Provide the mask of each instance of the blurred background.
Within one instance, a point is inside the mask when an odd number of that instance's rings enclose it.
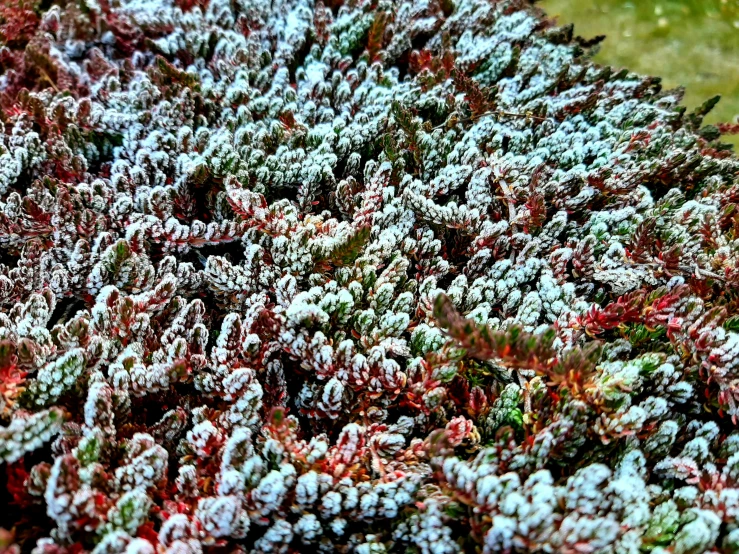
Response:
[[[642,74],[661,76],[665,87],[686,86],[684,104],[690,109],[719,93],[723,98],[706,119],[706,123],[734,122],[739,114],[739,0],[544,0],[539,4],[551,17],[558,16],[558,24],[575,23],[575,34],[588,38],[603,34],[608,35],[595,59],[601,63],[629,69]],[[735,144],[735,151],[739,151],[739,136],[725,136],[724,141]]]

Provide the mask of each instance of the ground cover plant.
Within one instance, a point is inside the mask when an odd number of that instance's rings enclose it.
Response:
[[[658,74],[663,80],[663,86],[670,87],[681,85],[687,89],[682,103],[690,109],[701,104],[708,98],[719,93],[723,99],[706,117],[705,122],[712,123],[734,120],[739,114],[739,60],[733,54],[739,47],[739,0],[641,0],[637,2],[626,0],[543,0],[539,5],[551,17],[557,17],[562,22],[573,23],[578,33],[583,36],[608,35],[593,59],[599,63],[623,67],[642,74]],[[724,141],[733,141],[735,150],[739,144],[739,136],[725,136]]]
[[[701,123],[715,100],[690,113],[679,106],[681,90],[661,90],[659,79],[594,65],[587,56],[597,41],[581,39],[523,1],[81,0],[63,3],[8,0],[0,13],[0,118],[0,470],[0,549],[4,554],[314,552],[396,552],[727,553],[739,551],[739,181],[739,162],[720,140],[721,128]]]

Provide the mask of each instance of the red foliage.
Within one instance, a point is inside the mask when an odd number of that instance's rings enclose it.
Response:
[[[321,44],[325,44],[330,36],[330,32],[329,28],[333,20],[331,10],[324,5],[324,3],[319,0],[316,4],[314,11],[314,17],[313,26],[317,41]]]
[[[29,475],[25,468],[23,460],[22,459],[12,464],[8,464],[6,468],[7,482],[6,489],[10,494],[15,505],[21,508],[25,508],[32,504],[34,500],[29,493],[26,485],[26,481]]]
[[[525,205],[528,211],[528,217],[524,227],[524,232],[530,233],[534,230],[541,228],[546,219],[547,210],[546,209],[546,202],[544,196],[537,192],[532,192],[526,202]]]
[[[655,245],[656,239],[655,231],[656,227],[656,220],[653,218],[648,218],[638,225],[626,249],[626,256],[633,260],[641,263],[650,261],[652,252]]]
[[[617,301],[609,304],[603,308],[593,307],[584,316],[579,318],[579,322],[588,335],[595,336],[627,324],[640,323],[650,328],[665,326],[669,329],[672,322],[675,307],[678,301],[690,293],[690,287],[686,285],[681,285],[669,292],[659,289],[650,295],[644,290],[635,291],[619,297]]]
[[[0,394],[6,407],[10,407],[17,396],[23,389],[27,372],[18,367],[18,362],[17,349],[14,343],[8,340],[0,341]]]
[[[197,6],[204,12],[207,8],[210,0],[175,0],[175,4],[184,12],[190,11]]]
[[[368,37],[367,49],[371,61],[377,61],[379,52],[382,50],[384,42],[386,28],[391,19],[391,15],[385,12],[378,12],[375,17],[370,27]]]
[[[27,6],[25,2],[21,1],[15,4],[10,3],[0,6],[0,42],[4,43],[8,48],[15,49],[21,49],[34,35],[39,24],[39,19],[35,12]]]
[[[431,51],[426,48],[420,51],[414,50],[409,56],[409,71],[419,75],[422,87],[426,90],[437,84],[447,80],[452,74],[455,68],[455,56],[449,51],[444,51],[440,56],[434,56]]]
[[[462,71],[458,69],[454,69],[451,74],[454,80],[455,89],[459,92],[463,92],[473,119],[496,109],[496,104],[493,99],[493,92],[489,89],[482,87],[473,79],[469,77]]]
[[[719,123],[715,125],[719,131],[723,135],[735,135],[739,134],[739,122],[731,123]]]
[[[594,336],[628,323],[632,323],[640,320],[646,294],[644,290],[639,290],[620,297],[617,301],[609,304],[604,308],[592,307],[581,320],[583,326],[587,333]]]
[[[551,328],[543,333],[537,334],[526,333],[516,326],[503,331],[496,331],[465,318],[457,312],[449,298],[443,294],[437,297],[434,307],[434,315],[439,323],[463,350],[465,355],[480,360],[495,360],[497,364],[510,369],[530,369],[548,377],[551,384],[576,396],[583,394],[590,384],[590,379],[601,354],[601,343],[592,342],[583,348],[573,348],[559,355],[553,346],[557,329]]]

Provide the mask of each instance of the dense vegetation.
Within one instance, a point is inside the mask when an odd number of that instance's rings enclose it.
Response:
[[[298,552],[461,552],[664,553],[739,552],[739,317],[739,164],[714,127],[702,123],[713,102],[687,113],[678,90],[662,90],[660,80],[596,65],[588,59],[593,46],[521,0],[458,0],[272,0],[71,0],[65,3],[4,3],[0,15],[0,113],[4,126],[0,150],[0,454],[4,478],[0,507],[0,552],[51,554]]]

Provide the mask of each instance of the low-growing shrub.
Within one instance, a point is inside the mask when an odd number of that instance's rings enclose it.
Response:
[[[701,123],[714,101],[689,114],[680,106],[681,90],[662,91],[658,81],[589,62],[593,45],[521,0],[128,0],[6,1],[0,13],[0,118],[0,457],[3,473],[0,551],[45,554],[180,554],[256,552],[518,552],[603,553],[739,551],[739,315],[739,164],[715,128]]]

